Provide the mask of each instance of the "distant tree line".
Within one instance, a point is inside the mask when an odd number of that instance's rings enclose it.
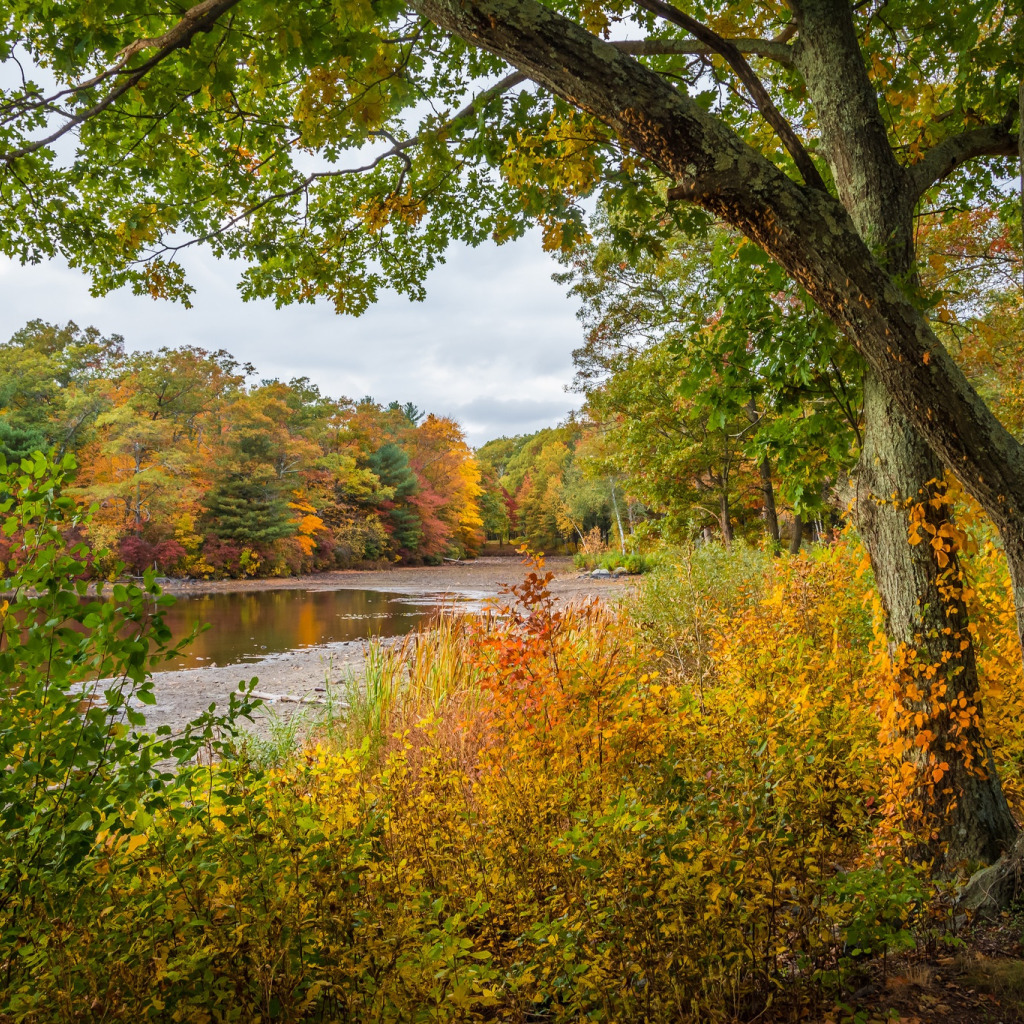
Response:
[[[110,553],[96,571],[107,572],[120,560],[135,573],[154,566],[163,574],[198,577],[287,575],[387,560],[414,564],[476,554],[483,539],[481,471],[456,421],[423,413],[413,405],[329,398],[307,379],[251,381],[256,370],[222,350],[211,352],[190,345],[130,354],[121,337],[70,324],[60,327],[36,320],[0,347],[0,450],[10,462],[41,449],[73,454],[79,466],[74,491],[81,502],[100,506],[88,539]]]

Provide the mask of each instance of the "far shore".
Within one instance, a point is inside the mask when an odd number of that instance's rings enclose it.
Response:
[[[461,595],[500,595],[503,587],[521,581],[531,569],[522,557],[513,552],[508,555],[490,555],[432,566],[386,566],[370,569],[337,570],[291,577],[209,580],[169,580],[161,584],[166,593],[184,596],[201,594],[290,589],[321,590],[354,589],[380,590],[396,593],[449,593]],[[621,590],[621,581],[596,580],[577,570],[568,556],[545,557],[545,570],[556,574],[550,589],[560,601],[592,596],[603,596]]]

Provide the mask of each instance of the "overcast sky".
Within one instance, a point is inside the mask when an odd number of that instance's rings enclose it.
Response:
[[[394,399],[460,420],[473,446],[500,435],[529,432],[557,422],[576,404],[576,396],[564,391],[572,376],[571,351],[581,343],[574,305],[550,278],[558,265],[543,252],[536,233],[500,247],[488,243],[475,249],[452,248],[447,263],[430,273],[427,300],[418,304],[386,292],[362,318],[338,317],[328,304],[277,309],[268,301],[243,303],[235,287],[240,268],[199,252],[187,264],[196,291],[192,308],[135,296],[125,289],[97,299],[90,295],[87,278],[57,263],[23,267],[0,256],[0,340],[5,340],[31,318],[96,326],[103,334],[120,333],[132,350],[191,344],[210,349],[225,348],[241,361],[253,362],[262,377],[307,376],[327,394],[360,398],[367,394],[386,404]]]

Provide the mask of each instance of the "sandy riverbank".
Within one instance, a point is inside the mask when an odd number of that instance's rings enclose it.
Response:
[[[474,560],[437,566],[413,567],[394,566],[369,570],[340,570],[295,577],[268,579],[205,581],[171,581],[164,588],[167,593],[184,595],[300,588],[311,590],[368,589],[400,593],[447,593],[472,596],[479,594],[498,595],[502,587],[522,580],[528,568],[519,556],[508,557],[486,556]],[[557,556],[546,559],[545,568],[556,574],[550,589],[560,601],[619,593],[628,580],[595,580],[577,571],[568,556]]]
[[[306,695],[361,674],[367,642],[358,640],[299,649],[241,664],[163,672],[154,674],[156,705],[145,709],[148,728],[166,724],[177,730],[214,702],[219,706],[227,704],[229,695],[241,682],[258,676],[260,693]],[[477,598],[500,598],[503,586],[520,581],[528,570],[519,559],[489,556],[461,564],[447,564],[437,567],[397,567],[379,570],[329,572],[304,577],[276,580],[208,581],[169,584],[164,589],[171,594],[190,594],[303,587],[310,590],[367,589],[410,594],[446,594]],[[562,605],[595,597],[609,602],[619,600],[632,586],[630,578],[594,579],[577,572],[568,558],[555,557],[548,560],[545,568],[555,573],[550,590]],[[278,703],[262,714],[255,731],[266,732],[268,713],[287,718],[300,707],[293,703]]]

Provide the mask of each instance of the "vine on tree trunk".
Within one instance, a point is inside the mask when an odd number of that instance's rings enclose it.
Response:
[[[928,544],[936,570],[936,589],[942,602],[941,614],[923,617],[933,635],[919,635],[914,643],[901,643],[879,655],[888,662],[888,687],[880,701],[882,753],[887,763],[888,838],[896,839],[910,857],[952,870],[961,867],[963,859],[994,859],[1008,846],[1016,833],[983,730],[982,697],[975,654],[975,626],[968,621],[967,606],[975,594],[961,558],[976,553],[978,544],[952,517],[953,508],[963,497],[959,483],[952,478],[929,481],[923,494],[907,500],[893,499],[908,513],[910,545]],[[934,630],[940,630],[944,638],[939,645]],[[980,835],[979,824],[990,834]]]

